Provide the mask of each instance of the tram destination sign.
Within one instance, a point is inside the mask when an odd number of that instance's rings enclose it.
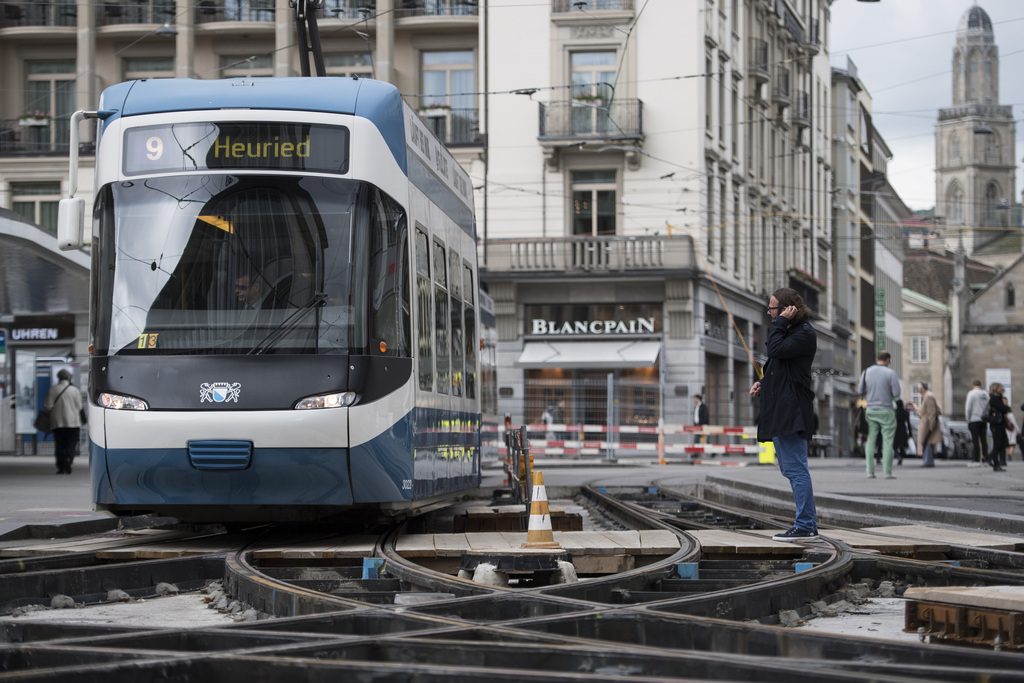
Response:
[[[343,126],[335,126],[280,122],[205,122],[165,124],[130,128],[124,134],[124,175],[210,170],[250,170],[303,171],[343,174],[347,172],[349,160],[349,129]]]

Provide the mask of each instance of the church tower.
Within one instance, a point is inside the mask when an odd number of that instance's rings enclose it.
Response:
[[[966,11],[959,21],[952,62],[952,107],[940,109],[936,131],[936,215],[944,218],[947,229],[947,246],[955,251],[961,239],[968,256],[1007,236],[1015,213],[1015,127],[1011,106],[999,105],[999,60],[991,20],[984,10],[976,4]]]

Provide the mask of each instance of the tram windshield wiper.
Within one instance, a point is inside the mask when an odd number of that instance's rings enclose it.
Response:
[[[311,297],[311,299],[296,309],[265,337],[248,351],[247,355],[261,355],[272,348],[293,330],[297,327],[310,311],[315,310],[323,306],[330,299],[325,292],[318,292]]]

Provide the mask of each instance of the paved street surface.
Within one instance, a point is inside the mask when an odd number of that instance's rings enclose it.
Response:
[[[835,505],[851,509],[911,506],[935,513],[932,522],[982,528],[1001,522],[1018,530],[1024,529],[1024,463],[1017,457],[1009,463],[1006,473],[995,473],[989,468],[968,468],[964,461],[938,461],[934,469],[921,468],[919,459],[907,459],[902,467],[894,467],[895,479],[867,479],[862,459],[811,459],[810,468],[819,510]],[[756,456],[729,456],[696,463],[676,461],[662,466],[649,459],[623,460],[615,463],[599,460],[535,460],[535,469],[542,471],[547,488],[576,486],[587,482],[605,486],[645,486],[654,484],[671,488],[682,488],[703,483],[740,487],[745,493],[767,493],[786,499],[790,488],[775,464],[757,464]],[[72,475],[57,475],[53,456],[0,455],[0,536],[26,524],[51,525],[105,518],[106,514],[93,511],[90,499],[88,461],[77,457]],[[485,463],[483,489],[488,491],[501,485],[505,477],[498,463]]]

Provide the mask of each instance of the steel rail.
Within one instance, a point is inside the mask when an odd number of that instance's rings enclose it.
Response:
[[[562,586],[519,590],[469,587],[466,580],[444,581],[422,568],[398,580],[400,591],[421,587],[453,594],[450,598],[417,604],[379,605],[331,594],[322,599],[311,586],[267,576],[253,580],[253,595],[295,590],[289,613],[320,607],[329,611],[215,629],[112,633],[112,629],[21,625],[0,639],[0,676],[9,671],[20,680],[56,681],[69,679],[110,683],[160,677],[168,680],[289,681],[300,675],[308,681],[335,680],[342,676],[395,680],[643,681],[700,678],[803,681],[930,680],[1024,680],[1018,654],[828,635],[742,621],[741,610],[724,611],[731,619],[694,616],[694,605],[708,596],[688,596],[631,604],[610,604],[569,597]],[[897,558],[866,559],[836,543],[835,558],[856,557],[856,561],[836,563],[818,575],[822,584],[803,598],[829,590],[864,568],[876,573],[908,564],[939,583],[960,576],[960,569]],[[261,574],[251,561],[252,543],[227,556],[237,572]],[[623,518],[647,516],[632,503],[600,502]],[[400,529],[390,529],[377,540],[376,553],[393,552]],[[757,613],[780,608],[771,598],[782,590],[770,580]],[[751,599],[747,587],[707,594],[713,598],[734,593],[737,604]],[[386,572],[403,571],[407,561],[387,557]],[[630,590],[619,589],[615,599],[627,598]],[[962,576],[982,576],[983,570],[973,569]],[[460,587],[464,597],[444,588]]]

